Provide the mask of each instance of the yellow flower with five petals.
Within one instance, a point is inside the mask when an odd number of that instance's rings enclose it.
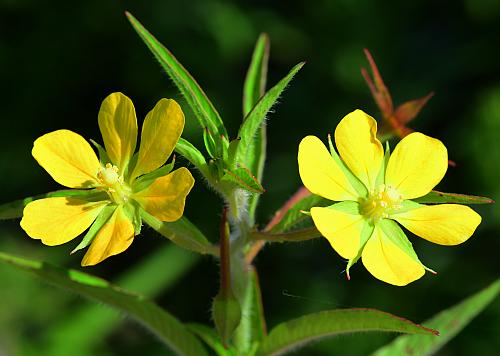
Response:
[[[467,240],[473,233],[481,221],[481,217],[469,207],[455,204],[425,205],[411,201],[429,193],[443,178],[448,166],[448,157],[446,148],[441,141],[417,132],[408,135],[399,142],[392,154],[385,150],[376,136],[377,124],[374,119],[359,109],[342,118],[335,131],[335,139],[338,155],[330,141],[330,153],[318,137],[308,135],[300,142],[298,155],[299,173],[305,187],[313,193],[338,203],[325,207],[313,207],[310,212],[315,225],[319,231],[342,257],[348,259],[347,274],[349,279],[349,268],[360,258],[369,272],[378,279],[394,285],[403,286],[422,277],[427,269],[419,260],[411,244],[397,222],[413,233],[433,243],[444,245],[457,245]]]
[[[99,151],[99,159],[88,142],[80,135],[68,130],[58,130],[44,135],[35,140],[32,154],[39,164],[61,185],[75,189],[65,196],[40,199],[30,203],[24,208],[21,226],[29,236],[51,246],[66,243],[81,234],[90,227],[82,242],[74,251],[90,245],[82,261],[82,266],[94,265],[109,257],[123,252],[130,246],[141,227],[141,208],[161,221],[171,222],[179,219],[183,213],[186,197],[195,182],[191,174],[184,166],[170,173],[173,164],[164,165],[176,145],[184,126],[184,115],[178,104],[173,99],[161,99],[147,115],[143,124],[139,151],[134,154],[137,142],[138,126],[134,107],[131,100],[121,93],[113,93],[103,101],[98,116],[98,122],[106,150],[94,142]]]

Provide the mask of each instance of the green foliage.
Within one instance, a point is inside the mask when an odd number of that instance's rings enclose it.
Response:
[[[239,302],[231,291],[221,291],[215,297],[212,304],[212,314],[215,326],[222,341],[223,345],[227,346],[235,330],[239,325],[241,318],[241,308]]]
[[[44,281],[106,304],[127,314],[152,332],[174,352],[180,355],[206,355],[205,351],[196,338],[174,317],[154,303],[143,296],[123,290],[102,279],[74,270],[68,270],[56,267],[47,263],[24,259],[0,253],[0,261],[11,265],[16,268],[28,271],[38,276]]]
[[[280,81],[263,96],[246,116],[243,123],[239,129],[238,136],[240,139],[237,149],[236,158],[237,162],[245,166],[248,166],[252,159],[252,154],[249,150],[254,137],[257,131],[261,126],[264,121],[267,114],[279,97],[283,91],[288,85],[295,75],[303,66],[306,62],[301,62],[291,69],[287,76]]]
[[[498,280],[488,287],[466,299],[460,303],[439,313],[423,324],[439,330],[440,334],[439,338],[422,335],[407,335],[398,337],[390,344],[376,351],[373,356],[409,355],[432,355],[439,351],[447,342],[455,336],[495,299],[496,299],[500,292],[500,280]]]
[[[214,329],[209,327],[202,324],[192,323],[185,324],[191,332],[196,335],[206,343],[211,349],[215,351],[217,355],[222,356],[238,356],[237,350],[233,347],[229,346],[225,346],[221,343],[219,335],[215,331]]]
[[[201,88],[191,75],[177,60],[168,49],[163,46],[152,34],[148,32],[134,16],[127,12],[126,15],[133,27],[150,50],[171,79],[185,98],[203,128],[207,130],[218,148],[226,147],[223,142],[228,136],[224,125],[220,116],[215,108]]]
[[[239,167],[231,171],[226,169],[224,170],[225,174],[221,179],[221,182],[226,182],[248,191],[254,193],[260,194],[266,192],[258,180],[252,174],[247,168],[243,167]]]
[[[432,204],[443,203],[466,204],[490,204],[494,202],[492,199],[486,197],[469,195],[453,193],[446,193],[433,190],[425,196],[412,200],[416,201],[414,202]]]
[[[175,148],[175,151],[183,156],[197,168],[207,179],[211,178],[209,171],[208,166],[204,157],[200,151],[193,145],[188,141],[182,138],[180,138]]]
[[[372,331],[385,332],[395,332],[415,334],[433,335],[434,338],[438,334],[436,331],[411,322],[405,319],[383,312],[371,309],[343,309],[339,310],[326,311],[307,315],[282,323],[273,328],[258,350],[258,355],[278,355],[287,353],[298,348],[303,347],[312,342],[325,338],[347,333]]]
[[[125,321],[116,309],[106,309],[97,304],[86,304],[79,307],[74,306],[69,314],[50,325],[46,325],[43,331],[44,346],[38,349],[39,354],[52,355],[63,355],[84,356],[96,353],[94,348],[103,344],[106,336],[110,334]],[[155,250],[133,265],[118,278],[116,283],[123,288],[137,292],[150,297],[167,292],[181,278],[194,267],[199,260],[199,255],[189,252],[174,245],[170,245]]]
[[[245,79],[243,93],[243,116],[246,117],[265,93],[267,78],[270,44],[269,38],[267,34],[263,33],[259,37],[255,46],[250,65]],[[250,171],[254,173],[258,181],[262,181],[265,161],[266,157],[267,137],[266,125],[262,124],[259,130],[255,133],[255,137],[251,143],[249,150],[248,166]],[[249,202],[249,217],[252,223],[255,218],[255,212],[259,199],[259,195],[251,195]]]

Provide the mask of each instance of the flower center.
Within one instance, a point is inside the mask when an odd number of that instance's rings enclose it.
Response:
[[[376,221],[382,218],[388,218],[391,212],[400,208],[401,206],[402,198],[398,191],[393,187],[383,184],[379,186],[369,195],[367,199],[363,199],[360,203],[360,213],[367,218]]]
[[[124,182],[123,176],[119,175],[119,171],[118,167],[111,164],[107,163],[105,167],[101,167],[97,174],[97,177],[102,186],[100,188],[107,192],[111,200],[117,204],[122,204],[127,202],[131,193],[131,189]]]

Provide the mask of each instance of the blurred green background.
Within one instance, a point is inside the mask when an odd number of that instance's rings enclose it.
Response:
[[[128,1],[90,0],[81,2],[18,0],[0,0],[0,82],[1,86],[0,183],[3,188],[2,202],[60,188],[30,155],[32,144],[39,135],[64,127],[101,142],[97,124],[97,111],[102,100],[112,91],[122,91],[134,101],[140,122],[160,97],[171,97],[180,101],[188,117],[184,137],[202,148],[201,131],[187,106],[128,23],[123,10],[129,10],[176,55],[200,83],[218,109],[234,139],[241,117],[241,88],[255,40],[263,30],[271,37],[270,84],[274,84],[302,59],[308,62],[287,90],[267,122],[269,139],[267,166],[263,183],[267,191],[261,201],[258,219],[261,227],[300,185],[295,154],[300,139],[309,133],[324,138],[345,114],[359,107],[377,118],[378,111],[361,76],[360,67],[367,66],[361,49],[370,48],[397,103],[420,97],[433,90],[437,93],[411,127],[443,140],[458,167],[450,169],[439,190],[484,195],[500,200],[500,90],[498,26],[500,19],[500,2],[491,0],[397,2],[332,0],[314,1]],[[413,237],[412,241],[423,263],[439,272],[437,276],[429,275],[404,288],[390,286],[372,278],[360,263],[351,270],[352,281],[345,280],[345,263],[322,238],[304,243],[267,246],[256,260],[269,326],[305,313],[340,307],[374,307],[420,322],[454,304],[498,278],[500,205],[476,207],[484,219],[474,237],[458,247],[441,247]],[[7,266],[0,265],[0,355],[157,355],[165,351],[156,339],[134,323],[106,308],[52,287]],[[210,303],[217,290],[217,266],[210,257],[200,258],[180,250],[150,229],[145,229],[128,251],[85,271],[148,294],[183,321],[210,322]],[[495,355],[500,348],[500,301],[496,301],[440,352],[444,355]],[[68,256],[78,240],[52,249],[26,236],[15,221],[0,222],[0,251],[78,268],[82,254]],[[366,334],[339,338],[317,343],[297,355],[364,355],[394,338],[388,334]],[[187,203],[186,215],[215,241],[222,201],[199,180]]]

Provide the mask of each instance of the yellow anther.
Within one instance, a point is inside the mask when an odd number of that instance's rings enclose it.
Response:
[[[391,212],[399,207],[402,200],[402,198],[398,191],[392,187],[382,184],[372,191],[368,198],[361,201],[360,209],[361,214],[370,219],[377,220],[381,218],[388,218]]]

